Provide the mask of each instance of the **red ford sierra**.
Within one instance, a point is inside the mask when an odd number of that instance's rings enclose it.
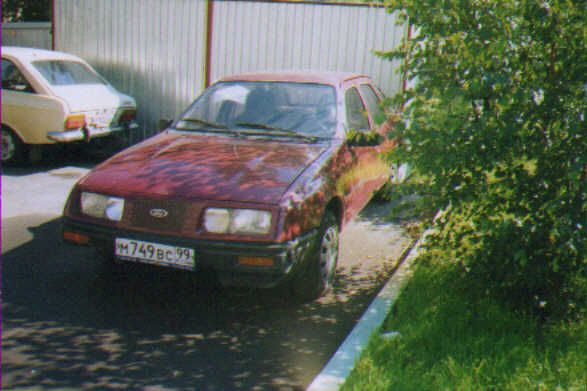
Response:
[[[369,201],[373,193],[385,183],[391,172],[381,155],[395,145],[386,136],[390,124],[376,125],[383,114],[380,107],[381,96],[368,77],[350,73],[289,72],[244,74],[224,78],[211,86],[177,119],[163,132],[114,156],[96,167],[74,186],[64,210],[63,237],[67,242],[96,247],[108,262],[138,262],[193,271],[213,269],[222,284],[267,287],[282,284],[303,300],[312,300],[322,295],[332,284],[338,258],[339,232]],[[346,136],[351,133],[374,132],[381,134],[375,143],[354,143]]]

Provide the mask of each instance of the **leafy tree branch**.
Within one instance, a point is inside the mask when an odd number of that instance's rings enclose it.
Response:
[[[519,309],[545,315],[566,316],[577,311],[577,303],[587,298],[587,207],[586,182],[587,160],[587,2],[583,0],[443,0],[434,2],[419,0],[386,0],[385,4],[413,26],[414,33],[404,46],[380,55],[390,59],[405,59],[402,71],[415,83],[397,99],[405,107],[403,124],[396,127],[397,136],[410,141],[392,153],[391,159],[408,162],[424,177],[430,178],[429,186],[437,198],[437,206],[447,208],[443,219],[439,220],[434,246],[438,254],[462,267],[462,271],[478,283],[477,292],[495,295]]]

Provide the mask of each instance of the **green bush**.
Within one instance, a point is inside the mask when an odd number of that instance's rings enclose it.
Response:
[[[547,316],[563,317],[575,312],[585,300],[587,216],[586,198],[587,166],[587,2],[583,0],[511,0],[507,1],[463,0],[455,1],[385,0],[390,9],[398,12],[414,26],[411,38],[399,49],[381,55],[391,59],[405,59],[403,71],[415,84],[398,98],[405,106],[404,121],[396,126],[394,135],[410,141],[391,152],[390,159],[409,163],[420,174],[427,177],[438,206],[447,210],[438,222],[432,245],[471,277],[471,289],[480,294],[491,294],[521,310]]]
[[[354,146],[375,146],[381,144],[383,141],[384,137],[380,134],[374,130],[368,131],[359,131],[352,129],[347,132],[346,136],[346,140],[349,145]]]

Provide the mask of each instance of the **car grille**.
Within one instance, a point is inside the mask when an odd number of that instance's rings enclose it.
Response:
[[[136,228],[141,228],[159,232],[180,233],[183,229],[185,220],[186,212],[188,208],[187,204],[176,200],[172,201],[164,200],[134,200],[132,203],[130,222],[131,227]]]

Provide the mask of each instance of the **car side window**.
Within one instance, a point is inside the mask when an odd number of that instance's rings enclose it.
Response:
[[[378,95],[374,91],[372,86],[368,84],[363,84],[358,87],[365,101],[368,110],[371,115],[374,122],[379,125],[385,121],[385,115],[381,107],[381,101]]]
[[[369,123],[366,110],[359,93],[355,86],[346,91],[345,96],[347,123],[349,129],[361,130],[365,130],[369,129]]]
[[[35,93],[32,87],[21,72],[16,66],[16,65],[9,60],[5,59],[2,59],[2,89],[11,90],[20,92],[24,92]]]

